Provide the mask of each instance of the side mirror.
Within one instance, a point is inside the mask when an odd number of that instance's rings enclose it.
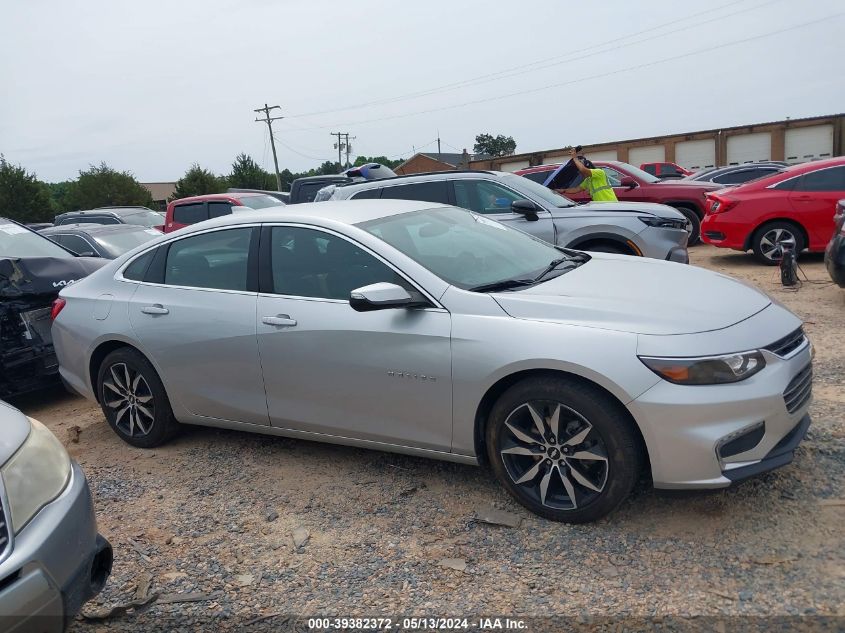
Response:
[[[520,199],[512,202],[511,209],[514,213],[524,215],[528,221],[538,221],[538,206],[530,200]]]
[[[350,306],[358,312],[362,312],[411,306],[415,303],[410,294],[403,288],[395,284],[380,282],[352,290],[350,294]]]
[[[627,176],[621,179],[620,186],[628,189],[632,189],[638,186],[637,182],[631,177]]]

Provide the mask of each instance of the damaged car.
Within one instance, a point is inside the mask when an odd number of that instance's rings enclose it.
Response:
[[[80,257],[27,227],[0,217],[0,400],[47,386],[58,380],[58,364],[53,349],[51,334],[51,307],[60,290],[104,265],[105,259]]]

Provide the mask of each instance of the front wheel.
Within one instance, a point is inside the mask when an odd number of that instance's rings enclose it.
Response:
[[[700,240],[701,226],[701,220],[698,215],[694,210],[687,207],[680,206],[674,208],[687,218],[688,227],[688,235],[687,246],[692,246],[698,244]]]
[[[550,377],[525,380],[513,386],[501,396],[491,412],[486,432],[488,456],[496,477],[517,501],[536,514],[555,521],[582,523],[594,521],[613,511],[630,493],[640,472],[642,456],[631,422],[620,405],[596,387],[566,378]]]

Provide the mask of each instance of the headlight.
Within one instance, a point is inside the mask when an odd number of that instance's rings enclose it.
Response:
[[[681,229],[686,230],[688,222],[686,219],[680,219],[662,218],[654,216],[638,216],[638,219],[647,225],[653,227],[666,228]]]
[[[689,358],[681,358],[639,357],[644,364],[659,376],[672,383],[684,385],[707,385],[737,382],[748,378],[763,369],[766,364],[765,359],[759,351],[747,352],[720,356]]]
[[[16,534],[35,516],[38,511],[57,497],[64,489],[69,479],[71,467],[70,459],[64,447],[52,433],[39,422],[30,418],[31,432],[21,447],[0,470],[8,499],[12,530]]]

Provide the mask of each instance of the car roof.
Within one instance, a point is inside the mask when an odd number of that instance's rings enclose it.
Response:
[[[262,196],[269,196],[269,194],[260,192],[223,192],[225,193],[207,194],[186,197],[174,200],[169,204],[177,203],[210,201],[235,199],[239,200],[243,198]]]
[[[50,235],[72,231],[94,235],[114,233],[122,233],[152,230],[150,228],[141,225],[127,224],[102,224],[80,223],[72,223],[58,226],[54,226],[43,229],[38,233]]]
[[[380,187],[392,183],[413,182],[477,177],[486,175],[490,176],[499,177],[506,175],[511,172],[502,172],[486,170],[447,170],[449,171],[425,172],[371,180],[363,180],[338,184],[338,187],[342,187],[345,190],[350,190],[354,191]]]

